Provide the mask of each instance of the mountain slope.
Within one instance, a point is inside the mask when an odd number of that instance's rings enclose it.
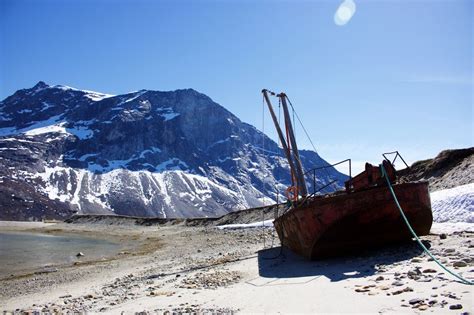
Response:
[[[222,215],[231,211],[261,205],[264,197],[267,203],[286,188],[290,181],[287,163],[277,144],[250,125],[242,122],[234,115],[205,95],[191,89],[163,92],[145,90],[114,96],[62,86],[51,86],[40,82],[32,88],[20,90],[0,103],[0,160],[1,192],[6,179],[16,181],[25,195],[32,195],[31,188],[40,195],[70,211],[56,211],[55,215],[34,211],[25,216],[21,209],[22,200],[11,201],[8,195],[0,194],[5,210],[9,204],[23,214],[0,213],[0,219],[63,217],[74,211],[81,213],[110,213],[141,216],[176,217],[197,217]],[[332,168],[318,173],[317,186],[321,187],[333,179],[337,181],[335,185],[341,187],[346,176]],[[328,164],[317,153],[303,150],[300,155],[305,169]],[[266,148],[261,148],[263,136]],[[42,204],[37,197],[33,203]]]
[[[433,191],[452,188],[461,185],[469,184],[474,182],[474,147],[468,148],[441,151],[435,158],[414,162],[409,169],[402,170],[400,174],[403,181],[414,181],[425,180],[429,181],[431,191]]]

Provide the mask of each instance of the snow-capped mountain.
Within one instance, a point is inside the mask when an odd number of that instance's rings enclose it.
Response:
[[[52,87],[40,81],[33,88],[20,90],[0,103],[0,219],[36,219],[46,217],[65,217],[76,211],[80,213],[104,213],[143,216],[174,217],[196,217],[221,215],[231,211],[271,203],[290,183],[288,165],[277,144],[250,125],[245,123],[208,97],[191,89],[164,92],[145,90],[115,96],[58,85]],[[322,187],[333,179],[340,188],[347,177],[332,168],[318,173],[316,187]],[[316,152],[302,150],[300,154],[305,170],[327,164]],[[311,179],[309,190],[313,191]]]

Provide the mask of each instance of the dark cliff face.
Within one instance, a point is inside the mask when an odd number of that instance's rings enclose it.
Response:
[[[21,211],[22,200],[9,201],[8,194],[1,194],[2,209],[19,209],[0,212],[0,219],[35,219],[43,217],[64,217],[75,211],[83,213],[113,213],[129,215],[169,217],[194,217],[222,215],[230,211],[262,205],[262,201],[269,203],[290,184],[287,164],[277,144],[250,125],[242,122],[231,113],[208,97],[191,89],[163,92],[143,90],[122,95],[114,96],[60,86],[50,86],[41,82],[30,89],[20,90],[0,103],[0,175],[3,180],[0,186],[5,193],[5,182],[13,180],[26,199],[30,195],[36,210]],[[302,150],[301,159],[305,169],[328,164],[314,152]],[[318,186],[324,186],[332,177],[341,186],[346,177],[332,168],[318,174]],[[48,204],[49,212],[39,211]],[[265,152],[261,147],[264,136]]]

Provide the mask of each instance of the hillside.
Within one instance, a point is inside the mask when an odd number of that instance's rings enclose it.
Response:
[[[410,181],[425,180],[429,181],[430,187],[430,191],[452,188],[457,186],[474,183],[474,147],[462,149],[446,150],[441,152],[434,158],[416,162],[408,169],[403,170],[399,173],[403,181]]]

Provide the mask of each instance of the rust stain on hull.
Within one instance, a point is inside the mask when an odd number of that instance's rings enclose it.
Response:
[[[276,219],[274,224],[282,244],[297,253],[309,259],[315,259],[344,254],[363,248],[373,247],[408,240],[412,237],[399,211],[387,186],[378,186],[359,191],[330,196],[319,196],[311,198]],[[432,224],[432,214],[427,182],[397,184],[393,186],[396,195],[409,221],[417,235],[428,235]]]

